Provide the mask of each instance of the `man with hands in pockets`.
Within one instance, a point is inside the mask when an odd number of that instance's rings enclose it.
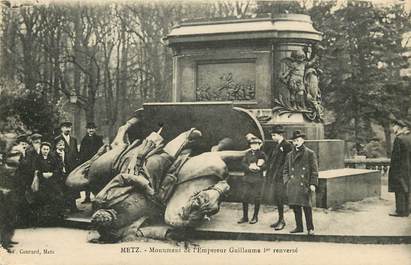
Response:
[[[286,185],[288,203],[290,207],[294,212],[296,224],[296,228],[289,233],[299,233],[303,232],[302,209],[304,212],[308,234],[309,235],[314,235],[314,229],[312,213],[312,200],[315,199],[315,192],[318,185],[318,167],[317,158],[315,152],[304,145],[305,139],[305,135],[299,129],[293,132],[292,140],[294,146],[292,151],[287,154],[286,160],[283,173],[284,181]]]

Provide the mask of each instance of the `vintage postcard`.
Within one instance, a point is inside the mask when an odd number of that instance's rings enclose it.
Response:
[[[79,265],[168,264],[411,264],[410,186],[411,182],[411,3],[403,0],[190,0],[185,1],[143,0],[68,1],[48,0],[0,0],[0,265],[75,264]]]

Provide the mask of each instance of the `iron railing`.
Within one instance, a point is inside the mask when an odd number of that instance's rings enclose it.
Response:
[[[376,170],[380,170],[383,176],[387,174],[389,170],[390,164],[390,159],[388,158],[370,158],[356,157],[358,158],[345,159],[344,162],[345,163],[345,167],[352,168],[359,168]]]

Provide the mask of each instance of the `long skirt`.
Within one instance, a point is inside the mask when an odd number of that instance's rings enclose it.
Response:
[[[242,185],[242,193],[240,197],[242,202],[253,203],[259,203],[261,200],[261,198],[263,181],[262,179],[260,180],[255,180],[251,182],[244,181]]]
[[[35,202],[33,205],[35,213],[36,211],[38,225],[58,225],[62,221],[64,208],[63,205],[63,193],[60,184],[52,181],[48,181],[40,184],[39,191],[36,192],[35,197]]]

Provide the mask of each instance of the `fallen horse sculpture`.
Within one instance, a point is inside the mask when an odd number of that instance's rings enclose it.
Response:
[[[87,188],[93,191],[97,195],[93,204],[94,213],[92,217],[92,223],[99,233],[99,242],[108,242],[129,241],[144,237],[160,239],[180,239],[182,229],[195,228],[211,216],[217,213],[222,199],[230,188],[226,180],[228,173],[226,161],[234,159],[241,159],[244,155],[244,151],[222,151],[218,149],[213,152],[208,152],[192,157],[192,147],[201,138],[202,133],[194,128],[182,133],[165,145],[160,133],[153,132],[142,141],[136,140],[130,144],[127,135],[127,130],[138,123],[138,119],[134,118],[119,128],[117,135],[110,147],[102,147],[94,157],[77,168],[67,177],[66,185],[71,188],[81,190]]]

